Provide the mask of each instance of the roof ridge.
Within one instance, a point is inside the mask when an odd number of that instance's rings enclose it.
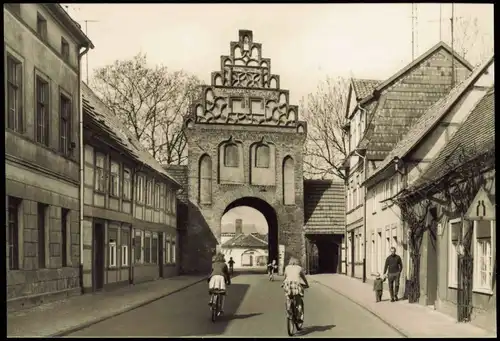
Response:
[[[380,91],[390,84],[398,79],[404,74],[421,63],[428,57],[430,56],[441,48],[446,50],[454,57],[471,71],[475,69],[468,61],[463,58],[455,51],[448,45],[444,42],[440,41],[429,49],[399,70],[385,80],[379,83],[374,90]],[[373,93],[363,98],[360,104],[365,104],[369,99],[373,97]]]
[[[250,234],[253,238],[257,239],[257,240],[267,244],[269,243],[259,238],[252,234]]]

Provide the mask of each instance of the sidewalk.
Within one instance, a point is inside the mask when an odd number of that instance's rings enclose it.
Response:
[[[72,297],[61,301],[45,304],[37,307],[8,314],[7,329],[8,337],[32,336],[43,337],[55,336],[85,327],[130,310],[186,288],[206,279],[206,277],[198,276],[178,276],[167,279],[163,279],[130,286],[110,291]]]
[[[497,337],[487,331],[466,323],[459,323],[451,317],[421,305],[417,304],[411,304],[406,301],[400,301],[392,303],[387,299],[391,297],[388,291],[384,291],[383,297],[383,301],[379,303],[375,303],[375,296],[370,284],[364,283],[360,280],[343,275],[324,274],[307,276],[314,281],[330,288],[371,312],[406,336],[411,338],[418,337],[426,338],[431,337]]]

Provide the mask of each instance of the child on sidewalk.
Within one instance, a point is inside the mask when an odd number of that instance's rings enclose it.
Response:
[[[375,291],[376,297],[376,302],[380,302],[382,300],[383,290],[383,282],[384,282],[386,278],[381,278],[380,274],[378,273],[377,273],[375,281],[374,279],[373,290]]]

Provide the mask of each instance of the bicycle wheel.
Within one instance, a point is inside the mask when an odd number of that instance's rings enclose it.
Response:
[[[218,312],[219,308],[219,299],[217,294],[213,295],[213,297],[211,310],[211,314],[212,322],[215,322]]]
[[[288,311],[287,314],[287,331],[289,336],[293,336],[295,333],[295,329],[294,331],[295,325],[295,309],[293,301],[292,301],[290,309],[291,311],[292,316],[288,316]]]
[[[302,313],[300,314],[299,308],[298,310],[299,305],[296,305],[296,311],[295,315],[296,317],[295,322],[296,320],[295,325],[298,331],[299,331],[303,328],[304,312],[304,307],[303,300],[301,304],[300,303]],[[300,317],[300,321],[299,319]]]

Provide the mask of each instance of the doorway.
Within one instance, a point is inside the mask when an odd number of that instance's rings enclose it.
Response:
[[[99,291],[103,289],[104,285],[105,259],[105,228],[104,224],[100,222],[94,223],[93,244],[93,265],[92,269],[93,281],[93,285],[94,291]]]

